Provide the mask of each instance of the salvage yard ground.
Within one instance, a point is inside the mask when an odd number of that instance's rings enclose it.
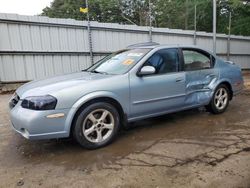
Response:
[[[195,109],[163,116],[133,123],[128,131],[121,131],[118,139],[108,147],[92,151],[84,150],[71,139],[39,141],[30,141],[26,140],[11,130],[8,112],[8,100],[11,94],[0,95],[0,187],[99,187],[127,187],[156,187],[226,187],[250,187],[250,107],[250,75],[246,74],[246,88],[242,94],[234,98],[226,112],[220,115],[211,115],[203,109]]]

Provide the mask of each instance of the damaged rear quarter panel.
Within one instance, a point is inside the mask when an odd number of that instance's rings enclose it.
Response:
[[[241,69],[241,68],[234,64],[230,64],[225,62],[222,60],[218,60],[218,64],[220,72],[220,76],[218,81],[217,81],[215,89],[219,84],[220,84],[224,82],[229,83],[231,87],[233,93],[231,94],[235,95],[237,94],[243,89],[244,85]]]

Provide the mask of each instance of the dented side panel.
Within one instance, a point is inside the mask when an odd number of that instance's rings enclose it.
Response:
[[[224,61],[218,58],[216,58],[216,62],[214,68],[195,71],[186,72],[186,92],[185,105],[189,106],[194,105],[205,105],[209,103],[217,86],[221,84],[226,82],[226,83],[230,84],[233,94],[234,95],[238,94],[243,89],[244,85],[243,79],[242,75],[241,70],[237,65],[225,63]]]
[[[214,86],[218,80],[219,78],[219,71],[217,67],[214,67],[214,68],[195,71],[186,72],[186,96],[185,103],[187,106],[196,104],[197,105],[201,105],[208,104],[211,99],[213,94]]]

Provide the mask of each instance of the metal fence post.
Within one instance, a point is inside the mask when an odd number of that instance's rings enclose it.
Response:
[[[213,0],[213,52],[216,56],[216,14],[217,16],[216,7],[216,0]]]
[[[0,92],[1,94],[3,83],[2,85],[1,76],[0,74]]]
[[[229,14],[229,22],[228,31],[227,46],[227,59],[229,62],[230,58],[230,44],[231,30],[231,11]]]
[[[195,7],[194,11],[195,9],[194,16],[194,44],[195,46],[197,42],[196,41],[197,35],[196,34],[197,28],[196,24],[197,25],[196,19],[197,15],[196,16],[197,12],[197,6],[195,3]]]
[[[149,31],[149,41],[152,42],[152,7],[151,0],[149,0],[149,28],[150,26]]]
[[[89,50],[91,63],[92,65],[94,64],[93,53],[92,39],[90,22],[89,11],[88,0],[86,0],[86,7],[88,11],[87,12],[87,18],[88,22],[87,26],[88,34],[89,46]]]

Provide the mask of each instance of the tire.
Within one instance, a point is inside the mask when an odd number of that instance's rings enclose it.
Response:
[[[230,93],[228,87],[226,85],[222,84],[216,88],[212,98],[210,102],[206,107],[206,109],[210,112],[214,114],[219,114],[225,112],[229,104]]]
[[[96,102],[98,103],[91,104],[78,113],[73,129],[73,136],[76,141],[83,147],[87,149],[96,149],[105,146],[109,144],[114,140],[118,133],[120,126],[120,117],[118,112],[115,107],[108,103],[104,102]]]

